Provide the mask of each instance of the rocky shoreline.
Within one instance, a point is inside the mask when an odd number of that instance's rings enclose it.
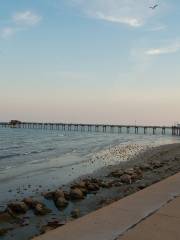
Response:
[[[85,176],[78,179],[69,185],[54,190],[50,190],[46,192],[42,192],[38,198],[31,197],[27,197],[21,200],[8,202],[4,211],[0,212],[0,236],[4,239],[23,239],[21,240],[31,239],[33,236],[41,234],[65,224],[75,218],[77,218],[131,194],[151,185],[180,171],[180,144],[171,144],[162,146],[150,148],[144,152],[137,154],[135,157],[128,161],[121,162],[120,164],[113,166],[108,166],[96,172],[90,176]]]

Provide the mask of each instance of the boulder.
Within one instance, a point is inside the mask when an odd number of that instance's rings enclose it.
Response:
[[[86,182],[85,181],[81,181],[71,186],[71,188],[86,188]]]
[[[154,169],[162,167],[164,165],[159,161],[155,161],[151,163],[153,164],[152,165]]]
[[[71,212],[71,216],[74,218],[76,218],[80,217],[80,210],[79,209],[75,209]]]
[[[60,189],[56,190],[54,194],[54,198],[57,199],[63,197],[61,198],[65,198],[64,191]]]
[[[8,221],[12,220],[12,216],[10,215],[8,211],[2,211],[4,212],[0,212],[0,224],[6,222],[10,222]]]
[[[123,183],[131,184],[132,180],[130,175],[126,174],[125,174],[121,176],[120,181]]]
[[[55,202],[57,207],[60,208],[64,208],[68,205],[68,201],[64,198],[63,197],[59,197],[56,201],[57,202]]]
[[[100,187],[105,188],[111,188],[113,184],[111,183],[113,182],[101,182]]]
[[[19,214],[23,214],[27,212],[28,210],[28,206],[23,202],[13,202],[15,203],[10,203],[8,204],[8,208],[14,213]]]
[[[46,207],[44,204],[40,203],[38,203],[34,208],[34,213],[37,215],[45,215],[49,213],[51,211],[47,208]]]
[[[140,179],[143,177],[143,173],[141,169],[139,168],[137,168],[135,172],[137,175],[139,180]]]
[[[0,236],[5,236],[7,234],[8,230],[9,229],[1,228],[0,229]]]
[[[152,170],[152,169],[151,165],[147,163],[144,163],[140,165],[139,168],[144,171],[151,170]]]
[[[123,170],[117,170],[112,172],[111,172],[110,176],[118,178],[122,176],[124,174]]]
[[[30,208],[32,208],[35,200],[33,198],[29,197],[25,198],[24,197],[23,202]]]
[[[147,187],[147,184],[146,183],[142,183],[137,187],[141,190]]]
[[[125,174],[129,175],[133,175],[135,172],[135,170],[133,168],[129,168],[125,170],[124,173]]]
[[[61,226],[65,225],[65,223],[60,223],[60,222],[56,220],[51,222],[50,223],[49,221],[47,225],[42,226],[40,231],[42,235],[43,234],[47,232],[57,228]]]
[[[88,191],[87,188],[80,188],[81,192],[82,190],[83,195],[87,195]]]
[[[50,191],[46,192],[43,192],[42,195],[44,198],[49,199],[53,199],[55,192],[53,191],[48,192]]]
[[[72,189],[70,193],[70,195],[71,199],[77,200],[75,199],[79,200],[77,199],[83,199],[84,197],[83,192],[78,188],[74,188],[76,189]]]
[[[98,184],[96,183],[91,183],[87,184],[87,187],[88,191],[98,191],[100,189]]]
[[[66,200],[70,200],[70,193],[66,191],[64,191],[64,197]]]

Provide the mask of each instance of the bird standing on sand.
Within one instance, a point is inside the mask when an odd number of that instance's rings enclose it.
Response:
[[[160,5],[157,4],[153,6],[148,7],[151,8],[153,10],[154,10]]]

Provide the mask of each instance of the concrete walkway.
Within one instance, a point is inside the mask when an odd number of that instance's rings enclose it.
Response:
[[[175,198],[180,196],[180,173],[179,173],[171,177],[125,198],[110,205],[69,223],[62,227],[35,238],[35,240],[120,240],[118,239],[127,240],[133,240],[137,239],[150,240],[156,240],[163,239],[173,240],[180,239],[180,198]],[[168,236],[168,238],[164,237]]]
[[[180,238],[180,199],[179,197],[166,205],[168,206],[163,207],[156,213],[146,219],[140,223],[134,228],[125,233],[123,237],[119,237],[118,240],[136,240],[140,239],[147,240],[179,240]]]

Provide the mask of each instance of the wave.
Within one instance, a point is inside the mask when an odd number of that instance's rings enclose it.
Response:
[[[21,153],[16,153],[8,154],[0,155],[0,160],[14,158],[12,157],[17,157],[31,155],[38,154],[46,152],[53,151],[56,149],[54,148],[48,148],[46,149],[40,150],[38,151],[34,150],[29,152]]]
[[[0,155],[0,160],[6,159],[9,158],[7,159],[15,157],[22,155],[20,154],[10,154],[6,155]]]
[[[18,145],[20,146],[12,146],[0,148],[0,151],[4,151],[14,149],[18,149],[22,147],[23,146]]]

